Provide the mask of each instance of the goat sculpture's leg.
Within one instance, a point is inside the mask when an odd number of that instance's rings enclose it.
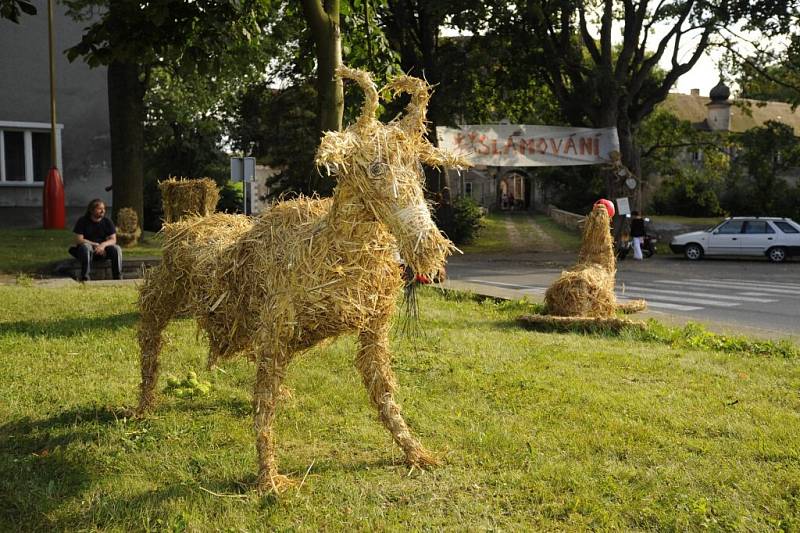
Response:
[[[381,422],[389,431],[396,443],[403,449],[408,464],[423,468],[436,465],[438,461],[428,452],[412,434],[402,416],[400,406],[395,402],[393,394],[396,387],[394,375],[390,365],[389,341],[388,337],[389,327],[388,317],[382,317],[360,332],[359,337],[360,347],[355,361],[373,405],[377,408]]]
[[[147,279],[141,289],[139,302],[141,314],[138,330],[138,338],[141,354],[141,377],[139,403],[135,415],[141,415],[152,409],[155,403],[155,388],[157,383],[159,370],[159,356],[162,345],[162,332],[180,304],[176,296],[168,291],[163,290],[164,285],[160,285],[157,279],[160,271]]]
[[[262,353],[257,363],[258,366],[254,391],[254,425],[256,433],[256,444],[259,466],[258,483],[258,490],[264,492],[274,492],[279,493],[294,485],[294,481],[289,478],[278,473],[275,460],[275,444],[272,431],[272,425],[275,415],[277,403],[280,399],[280,388],[285,375],[289,357],[281,350]]]

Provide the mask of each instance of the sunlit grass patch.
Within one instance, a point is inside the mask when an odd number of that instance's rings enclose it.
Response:
[[[188,530],[491,529],[514,530],[636,529],[677,530],[793,530],[800,527],[800,408],[798,358],[776,349],[712,342],[704,331],[654,327],[646,336],[539,333],[517,328],[515,317],[541,309],[526,301],[501,302],[428,289],[421,291],[421,337],[392,339],[399,401],[412,428],[445,463],[429,473],[411,472],[402,464],[402,455],[378,421],[353,365],[355,341],[352,335],[311,351],[290,366],[287,383],[293,395],[282,403],[275,421],[279,467],[305,484],[279,498],[254,494],[255,456],[250,405],[254,367],[245,361],[232,361],[216,372],[204,370],[206,346],[190,319],[175,320],[169,327],[162,372],[182,377],[193,371],[211,384],[208,394],[182,398],[163,392],[157,412],[145,420],[127,420],[120,408],[134,404],[139,379],[135,295],[133,288],[81,287],[63,289],[0,287],[0,511],[0,530]]]

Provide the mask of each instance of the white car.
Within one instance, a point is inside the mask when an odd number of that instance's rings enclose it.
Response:
[[[764,256],[773,262],[781,262],[793,255],[800,255],[800,225],[788,218],[763,217],[732,217],[725,220],[716,226],[704,231],[696,231],[675,236],[670,243],[670,248],[674,253],[683,254],[688,260],[699,260],[705,256],[720,255]]]

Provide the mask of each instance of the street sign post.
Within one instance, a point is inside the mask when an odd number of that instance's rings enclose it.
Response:
[[[248,210],[247,198],[253,194],[248,195],[248,190],[251,184],[255,179],[255,173],[256,159],[253,157],[234,157],[230,159],[231,174],[230,180],[233,182],[243,181],[243,211],[246,214],[253,209]],[[251,202],[252,205],[252,197]]]

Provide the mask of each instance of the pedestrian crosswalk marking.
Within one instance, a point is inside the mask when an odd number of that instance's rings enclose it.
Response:
[[[691,298],[677,295],[672,296],[659,294],[657,295],[650,295],[645,291],[626,291],[624,295],[628,297],[645,298],[648,302],[651,300],[656,300],[677,302],[695,304],[706,306],[719,307],[735,307],[740,305],[741,303],[724,301],[718,301],[710,299]]]
[[[800,290],[800,284],[778,282],[766,281],[737,280],[735,279],[723,278],[723,279],[714,280],[716,281],[736,283],[753,287],[758,289],[762,287],[779,288],[783,288],[791,290]],[[705,281],[701,279],[692,279],[692,281]]]
[[[756,287],[742,287],[739,283],[723,282],[719,282],[711,280],[699,281],[692,281],[686,280],[682,281],[672,280],[655,280],[659,283],[674,285],[681,285],[698,286],[708,288],[723,289],[746,290]],[[788,296],[800,296],[800,293],[789,291],[785,289],[771,288],[766,288],[758,287],[758,291],[765,293]]]
[[[733,296],[691,291],[690,295],[694,297],[702,297],[715,298],[725,300],[734,300],[746,302],[761,303],[772,303],[778,301],[774,299],[754,298],[746,295],[742,296]],[[661,289],[639,286],[627,285],[623,285],[623,293],[629,291],[655,293],[672,294],[685,295],[687,291]]]
[[[685,280],[654,280],[634,285],[621,284],[614,291],[620,302],[641,298],[645,299],[649,308],[687,312],[701,310],[708,307],[731,308],[749,303],[756,304],[767,304],[779,301],[778,296],[800,297],[799,285],[712,279],[706,280],[697,278]],[[475,279],[468,279],[467,282],[492,286],[518,291],[524,294],[541,295],[547,290],[546,286]],[[720,291],[726,294],[719,294],[709,291]],[[706,292],[696,292],[704,288]]]

